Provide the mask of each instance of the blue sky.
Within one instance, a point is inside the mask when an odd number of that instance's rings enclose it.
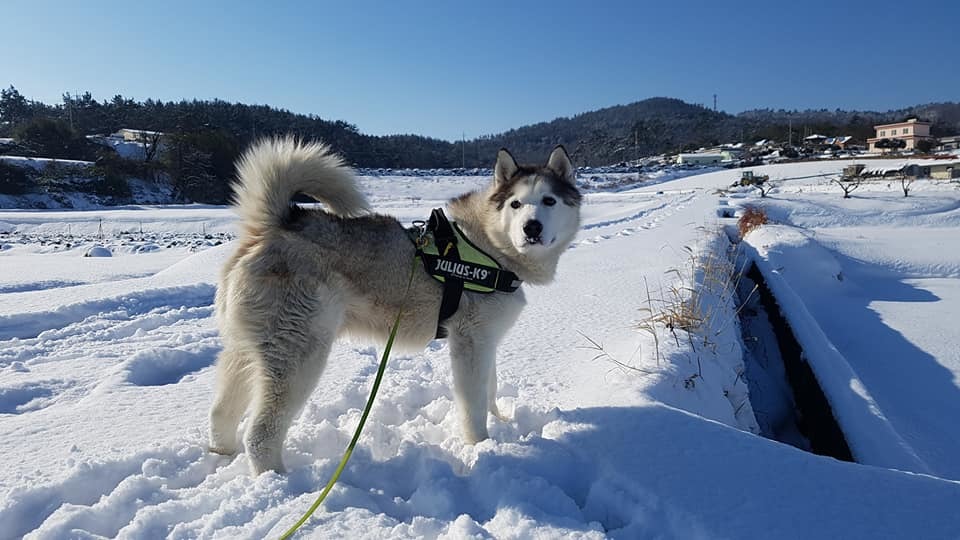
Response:
[[[50,103],[59,101],[62,93],[89,91],[101,101],[118,93],[137,99],[213,99],[265,104],[352,123],[369,134],[413,133],[453,140],[497,133],[519,126],[655,96],[667,96],[710,105],[716,92],[720,109],[734,113],[753,108],[829,108],[885,110],[921,103],[960,100],[960,1],[926,0],[907,9],[892,1],[692,2],[480,1],[194,2],[61,2],[9,0],[0,4],[0,86],[15,85],[25,96]]]

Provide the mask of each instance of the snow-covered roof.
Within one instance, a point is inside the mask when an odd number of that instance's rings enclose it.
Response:
[[[804,138],[804,140],[816,140],[825,139],[828,137],[818,134],[814,134]]]
[[[912,166],[923,167],[954,166],[960,166],[960,160],[956,159],[926,159],[922,160],[914,160],[903,162],[895,162],[889,165],[876,167],[865,167],[861,173],[864,176],[883,176],[889,174],[898,172]]]
[[[118,133],[126,132],[147,135],[147,136],[158,135],[163,135],[163,132],[145,130],[128,128],[121,128]]]
[[[826,139],[824,143],[831,144],[844,144],[849,141],[854,137],[850,136],[842,136],[840,137],[831,137]]]

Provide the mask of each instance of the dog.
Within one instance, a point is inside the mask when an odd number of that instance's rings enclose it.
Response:
[[[284,470],[281,453],[286,434],[319,380],[334,341],[341,337],[385,343],[398,312],[403,311],[395,346],[405,350],[421,350],[436,336],[443,284],[418,267],[410,278],[417,247],[406,229],[394,218],[372,213],[349,168],[323,143],[276,137],[255,143],[238,162],[238,181],[234,186],[234,206],[242,221],[238,247],[223,267],[214,305],[224,346],[216,361],[216,390],[210,413],[210,451],[231,456],[239,450],[237,430],[245,411],[251,409],[244,440],[252,474]],[[553,150],[544,166],[519,165],[507,149],[499,150],[493,176],[487,187],[448,201],[447,212],[469,241],[528,284],[547,284],[553,280],[559,259],[579,230],[581,197],[575,181],[576,171],[562,145]],[[522,287],[514,292],[478,293],[464,290],[456,312],[440,324],[449,341],[455,401],[464,442],[472,444],[488,438],[488,412],[500,417],[496,404],[496,348],[525,305]],[[290,201],[303,193],[323,203],[324,209],[301,208]]]

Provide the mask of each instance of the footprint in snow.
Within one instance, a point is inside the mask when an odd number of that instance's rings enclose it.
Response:
[[[197,353],[174,349],[158,348],[138,353],[125,364],[126,380],[134,385],[143,386],[159,386],[177,383],[190,374],[212,365],[215,359],[214,351],[205,351]]]
[[[7,388],[0,388],[0,414],[19,414],[44,408],[50,404],[52,400],[44,399],[53,396],[58,385],[54,380],[54,382],[28,383],[20,386]]]

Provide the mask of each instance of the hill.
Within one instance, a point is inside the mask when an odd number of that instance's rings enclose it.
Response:
[[[564,144],[571,152],[578,165],[609,164],[667,152],[675,152],[723,143],[752,142],[761,139],[772,139],[786,142],[792,132],[794,144],[803,136],[818,133],[829,136],[850,135],[862,141],[874,134],[873,126],[880,123],[899,121],[907,117],[916,116],[933,122],[932,134],[942,136],[960,132],[960,103],[938,103],[880,112],[870,111],[814,110],[796,111],[761,109],[748,111],[733,115],[670,98],[657,97],[625,105],[620,105],[523,127],[473,141],[475,155],[491,155],[501,146],[509,148],[522,159],[535,159],[557,144]]]
[[[34,157],[96,161],[98,177],[110,180],[117,201],[124,200],[123,178],[168,182],[177,201],[223,203],[227,198],[235,160],[251,141],[264,136],[287,134],[326,141],[352,165],[367,168],[422,168],[489,167],[499,147],[507,147],[522,161],[540,161],[557,144],[565,145],[577,165],[604,165],[634,160],[640,157],[687,150],[724,143],[765,139],[798,141],[807,134],[850,135],[862,140],[872,135],[875,124],[917,116],[933,121],[933,135],[960,133],[960,103],[928,104],[884,112],[827,110],[792,111],[763,109],[733,115],[664,96],[551,120],[468,141],[452,142],[413,134],[377,136],[363,134],[352,124],[260,105],[250,105],[219,100],[167,102],[150,99],[140,102],[118,95],[109,100],[97,101],[89,92],[79,96],[64,95],[63,103],[51,105],[28,99],[11,86],[0,91],[0,154]],[[112,133],[124,127],[165,133],[168,152],[136,167],[88,140],[90,135]],[[9,170],[0,171],[0,193],[30,192],[42,188],[37,181],[25,180]]]
[[[557,144],[564,144],[578,165],[597,165],[636,159],[643,156],[735,140],[740,126],[733,116],[671,98],[657,97],[625,105],[619,105],[510,130],[504,133],[475,140],[476,154],[490,155],[501,147],[510,148],[521,160],[535,160]]]

